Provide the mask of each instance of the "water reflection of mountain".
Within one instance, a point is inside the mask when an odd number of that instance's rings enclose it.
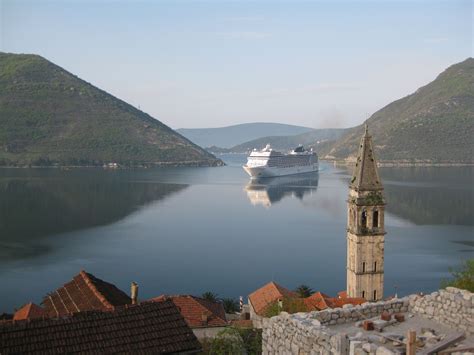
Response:
[[[262,205],[266,207],[269,207],[286,197],[295,197],[301,200],[308,194],[314,193],[317,189],[319,176],[317,172],[309,174],[286,176],[253,180],[248,183],[245,188],[248,197],[252,205]]]
[[[64,177],[56,176],[52,177],[36,176],[32,178],[7,178],[0,180],[0,258],[14,258],[32,256],[47,252],[49,247],[41,243],[41,238],[49,235],[109,224],[119,220],[125,217],[147,203],[160,200],[173,193],[184,189],[188,185],[182,185],[155,183],[135,183],[115,176],[105,177],[92,172],[84,176],[77,177]]]
[[[387,185],[385,187],[386,199],[388,203],[388,211],[411,221],[417,224],[450,225],[474,225],[473,206],[473,196],[471,192],[460,189],[446,189],[406,187]]]
[[[387,203],[387,211],[419,225],[474,225],[474,191],[472,183],[474,169],[470,167],[451,167],[447,168],[431,167],[424,167],[420,168],[381,168],[380,171],[384,186]]]

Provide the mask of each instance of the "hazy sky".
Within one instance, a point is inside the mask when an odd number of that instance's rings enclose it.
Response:
[[[289,123],[315,127],[345,127],[360,123],[370,114],[394,100],[406,96],[433,79],[448,66],[473,55],[473,1],[208,1],[42,1],[0,0],[0,51],[39,54],[95,85],[136,106],[174,128],[223,126],[238,123],[261,121]]]

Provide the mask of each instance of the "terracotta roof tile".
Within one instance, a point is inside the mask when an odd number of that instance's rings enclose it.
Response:
[[[94,275],[82,271],[70,281],[55,291],[44,297],[42,303],[47,314],[51,317],[63,316],[74,313],[93,310],[111,310],[116,307],[131,303],[129,296],[112,284],[96,278]]]
[[[304,299],[304,301],[307,307],[308,307],[308,311],[317,310],[323,310],[327,308],[329,308],[329,306],[327,302],[328,296],[320,292],[315,293],[309,297]]]
[[[272,281],[249,295],[249,299],[251,304],[253,308],[257,314],[263,316],[267,307],[271,304],[280,299],[287,298],[299,298],[298,294],[283,287],[284,286],[279,285]]]
[[[212,302],[195,296],[187,295],[162,295],[152,299],[149,301],[159,301],[169,299],[179,308],[180,312],[188,324],[192,328],[202,327],[225,326],[228,324],[226,320],[224,307],[223,307],[222,303]],[[207,323],[203,321],[203,314],[208,314]]]
[[[32,319],[38,318],[45,317],[47,314],[45,310],[39,306],[33,303],[28,303],[15,312],[14,317],[13,315],[13,320],[17,320]]]
[[[193,333],[179,312],[178,308],[170,301],[146,303],[139,305],[116,308],[112,311],[92,311],[77,313],[73,316],[57,318],[25,320],[5,323],[0,323],[0,347],[2,354],[19,353],[25,354],[44,353],[70,353],[74,352],[91,353],[152,353],[161,354],[187,352],[193,353],[200,350],[201,346]]]
[[[298,294],[283,287],[273,282],[271,282],[249,295],[249,300],[257,314],[264,316],[267,307],[277,301],[277,300],[286,298],[299,303],[298,309],[306,309],[308,311],[323,310],[327,308],[332,308],[341,307],[346,304],[350,304],[357,305],[366,302],[365,299],[359,298],[340,297],[343,296],[348,296],[343,292],[338,293],[339,297],[333,297],[321,292],[316,292],[308,298],[300,298]]]
[[[345,291],[343,291],[338,293],[339,297],[330,297],[322,292],[317,292],[305,299],[305,303],[308,307],[308,311],[317,310],[323,310],[327,308],[336,308],[341,307],[346,304],[358,305],[366,302],[366,300],[362,298],[356,298],[340,297],[342,296],[346,296]]]
[[[345,291],[341,291],[337,293],[338,297],[343,298],[347,298],[347,291],[343,290]]]

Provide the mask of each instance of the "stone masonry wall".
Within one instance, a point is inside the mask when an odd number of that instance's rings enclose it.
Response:
[[[331,309],[315,312],[290,314],[283,312],[278,316],[270,318],[264,318],[262,322],[262,350],[264,355],[277,354],[293,354],[297,355],[322,354],[349,354],[349,340],[346,336],[331,329],[331,325],[342,324],[348,322],[353,322],[378,316],[385,310],[391,313],[404,312],[410,312],[431,319],[465,333],[469,336],[474,334],[474,293],[449,287],[445,290],[441,290],[425,296],[412,295],[403,298],[364,304],[359,306],[346,305],[342,308]]]
[[[359,306],[345,305],[344,308],[328,309],[323,311],[315,312],[290,314],[283,312],[278,316],[263,321],[262,346],[263,354],[295,354],[299,355],[320,354],[344,354],[348,353],[349,339],[344,335],[331,330],[328,326],[361,320],[379,315],[385,310],[391,313],[402,312],[407,312],[409,305],[409,298],[402,298],[385,302],[367,303]]]
[[[426,318],[432,319],[438,322],[446,325],[454,329],[464,332],[468,335],[474,335],[474,293],[464,290],[451,287],[447,287],[445,290],[441,290],[422,297],[410,297],[410,311]]]

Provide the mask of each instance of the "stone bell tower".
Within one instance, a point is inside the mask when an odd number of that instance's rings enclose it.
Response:
[[[364,135],[361,139],[355,168],[351,180],[348,201],[347,254],[347,293],[349,297],[362,297],[369,301],[375,301],[383,298],[384,286],[384,215],[385,203],[383,193],[383,187],[379,177],[376,160],[374,155],[371,137],[368,132],[368,128],[366,123]]]

